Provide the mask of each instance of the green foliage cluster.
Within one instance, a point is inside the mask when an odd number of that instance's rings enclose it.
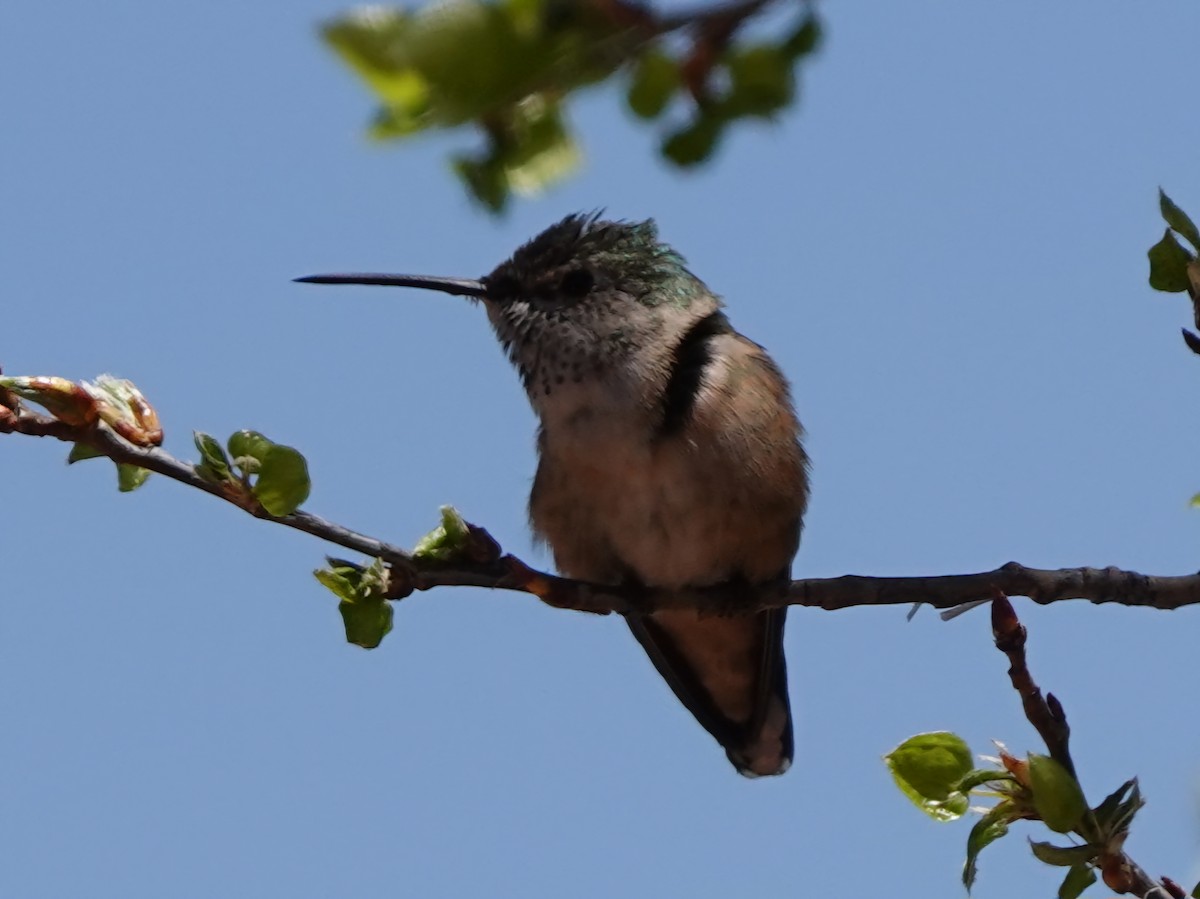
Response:
[[[660,150],[664,158],[679,166],[693,166],[709,158],[730,125],[741,118],[771,118],[795,101],[797,63],[817,48],[821,27],[810,9],[780,41],[711,41],[698,35],[690,45],[673,37],[698,21],[661,22],[639,6],[638,15],[616,16],[608,4],[557,0],[451,0],[427,5],[416,12],[373,6],[352,11],[324,25],[323,38],[372,90],[380,104],[369,134],[379,140],[402,138],[432,130],[477,125],[487,138],[482,150],[453,154],[450,165],[475,200],[495,213],[504,209],[512,194],[532,194],[567,175],[579,165],[582,153],[566,121],[565,104],[574,92],[628,71],[627,101],[632,113],[644,120],[668,119],[677,105],[690,101],[693,111],[690,121],[667,123]]]
[[[196,473],[205,480],[223,487],[228,491],[244,493],[255,500],[272,516],[283,517],[295,512],[309,496],[311,485],[305,457],[292,447],[276,444],[257,431],[240,430],[227,440],[228,454],[217,439],[203,432],[194,432],[195,444],[201,455],[201,462],[195,466]]]
[[[1095,807],[1090,809],[1076,777],[1054,758],[1030,752],[1026,759],[1015,758],[1001,746],[999,758],[989,759],[996,767],[974,768],[970,748],[959,736],[948,732],[932,732],[910,737],[884,757],[898,787],[918,808],[938,821],[956,820],[968,812],[972,796],[999,800],[984,811],[968,835],[962,880],[969,892],[977,876],[978,856],[985,847],[1008,834],[1009,826],[1017,820],[1041,821],[1054,833],[1072,835],[1079,841],[1069,846],[1031,840],[1031,852],[1044,864],[1068,868],[1057,894],[1060,899],[1075,899],[1096,880],[1095,869],[1105,870],[1122,848],[1134,816],[1144,803],[1135,778],[1126,782]]]
[[[313,572],[317,580],[337,596],[348,642],[367,649],[377,648],[393,626],[393,610],[389,602],[389,570],[380,559],[374,559],[366,566],[340,559],[328,558],[328,567]],[[471,536],[467,523],[452,505],[440,507],[440,524],[419,540],[411,555],[414,562],[452,563],[469,551]]]

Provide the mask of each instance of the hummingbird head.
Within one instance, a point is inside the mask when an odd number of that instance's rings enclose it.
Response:
[[[510,258],[479,280],[397,275],[321,275],[296,280],[317,283],[362,283],[426,288],[482,300],[493,327],[535,404],[560,389],[596,379],[644,382],[669,368],[673,349],[694,324],[712,315],[721,303],[686,267],[683,257],[658,239],[655,222],[603,221],[596,215],[569,215],[517,249]]]

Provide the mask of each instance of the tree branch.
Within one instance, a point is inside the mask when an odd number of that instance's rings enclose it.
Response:
[[[629,585],[603,585],[563,578],[531,568],[515,556],[503,554],[498,544],[482,528],[471,527],[471,545],[453,563],[419,559],[400,547],[300,511],[280,517],[270,515],[253,499],[202,478],[193,466],[156,447],[137,447],[103,424],[77,426],[29,411],[10,399],[0,405],[0,433],[14,433],[85,444],[118,463],[138,466],[232,503],[255,517],[293,528],[364,555],[383,559],[392,569],[393,598],[442,586],[471,586],[526,592],[554,607],[599,614],[638,613],[675,608],[690,608],[719,614],[726,610],[725,592],[719,587],[694,589],[683,593]],[[793,605],[835,610],[853,607],[923,603],[942,610],[988,599],[998,590],[1043,604],[1069,599],[1171,610],[1200,602],[1200,575],[1152,576],[1114,568],[1033,569],[1011,562],[990,572],[924,577],[871,577],[855,575],[795,580],[776,597],[765,597],[760,608]]]
[[[1062,705],[1053,694],[1042,695],[1028,668],[1025,650],[1027,633],[1005,594],[997,589],[992,604],[992,628],[996,646],[1010,661],[1009,675],[1012,685],[1020,696],[1027,719],[1043,739],[1050,755],[1075,779],[1076,772],[1069,748],[1070,729]],[[1101,871],[1105,884],[1116,891],[1142,897],[1156,896],[1170,889],[1149,876],[1123,849],[1124,835],[1104,847],[1092,864]],[[1081,827],[1082,834],[1091,842],[1099,837],[1085,828],[1096,829],[1093,813],[1089,812],[1090,824]]]

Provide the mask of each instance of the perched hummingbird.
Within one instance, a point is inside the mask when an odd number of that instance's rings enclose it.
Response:
[[[714,587],[728,596],[723,613],[703,615],[683,609],[625,615],[629,628],[679,699],[721,745],[738,771],[747,776],[782,774],[792,762],[793,739],[783,646],[786,608],[754,611],[762,598],[778,595],[788,583],[808,496],[807,462],[786,381],[764,349],[732,328],[717,298],[672,248],[659,241],[653,221],[630,223],[572,214],[543,232],[480,280],[384,274],[319,275],[297,280],[325,284],[372,284],[425,288],[481,300],[539,418],[538,467],[528,505],[532,528],[551,547],[558,570],[569,577],[606,584],[641,585],[674,591]]]

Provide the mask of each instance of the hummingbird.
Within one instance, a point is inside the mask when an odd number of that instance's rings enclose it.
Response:
[[[808,499],[808,462],[786,379],[765,349],[732,328],[719,297],[689,269],[683,257],[659,239],[655,222],[602,221],[599,214],[575,214],[553,224],[481,279],[383,274],[315,275],[296,280],[324,284],[364,284],[424,288],[481,301],[495,333],[517,371],[540,424],[537,438],[538,464],[528,505],[533,534],[548,545],[561,574],[601,584],[645,587],[678,593],[701,590],[721,596],[721,612],[704,614],[683,608],[625,615],[628,627],[679,700],[722,747],[738,772],[750,777],[783,774],[791,764],[794,743],[783,643],[786,607],[761,610],[762,600],[780,596],[787,586]]]

